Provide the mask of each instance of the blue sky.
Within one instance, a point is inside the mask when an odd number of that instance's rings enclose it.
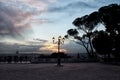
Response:
[[[0,40],[1,38],[0,44],[1,44],[0,48],[0,52],[14,52],[17,50],[21,51],[22,52],[45,52],[43,53],[53,52],[57,50],[57,45],[53,45],[52,42],[52,38],[53,36],[57,38],[59,35],[63,36],[65,35],[67,30],[74,27],[72,24],[73,20],[78,17],[80,17],[98,10],[100,7],[108,5],[114,3],[120,4],[120,1],[118,0],[0,0]],[[66,40],[64,45],[63,45],[61,50],[63,51],[70,52],[76,52],[74,53],[80,52],[84,52],[84,48],[73,42]],[[35,40],[37,37],[39,40],[40,41]]]

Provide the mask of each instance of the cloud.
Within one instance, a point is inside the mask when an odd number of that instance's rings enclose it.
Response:
[[[53,3],[57,2],[59,0],[48,0],[48,2]]]
[[[13,42],[12,44],[11,42],[0,42],[0,54],[11,53],[14,54],[16,51],[19,51],[20,53],[26,53],[27,52],[27,53],[33,53],[33,52],[36,53],[36,52],[42,52],[42,51],[40,51],[40,48],[44,47],[44,45],[43,45],[45,42],[37,42],[37,41],[24,41],[24,42]],[[44,51],[43,52],[44,52]]]
[[[1,2],[0,0],[0,7],[1,5],[5,7],[5,9],[10,10],[5,12],[9,12],[7,15],[12,12],[13,12],[12,15],[14,13],[15,16],[14,17],[18,16],[22,17],[23,16],[25,20],[27,17],[27,15],[30,15],[28,22],[29,20],[29,23],[38,23],[42,24],[47,23],[52,23],[54,22],[49,19],[45,18],[46,19],[42,18],[37,19],[32,17],[36,16],[34,17],[39,16],[42,14],[47,12],[48,10],[48,5],[50,4],[54,4],[54,3],[58,1],[56,0],[9,0],[11,1],[6,0],[2,0]],[[21,23],[17,23],[14,25],[21,25]],[[24,15],[20,15],[16,12],[21,12],[19,13]],[[8,8],[10,9],[7,9]]]
[[[84,47],[80,45],[75,43],[76,42],[71,41],[67,41],[66,39],[65,43],[62,48],[66,50],[68,54],[69,53],[87,53],[85,48]]]
[[[18,46],[17,45],[13,45],[13,46],[6,44],[8,43],[2,43],[1,41],[0,46],[0,53],[6,53],[11,52],[15,52],[15,50],[17,50]],[[17,49],[15,49],[15,48],[16,48]]]
[[[74,2],[68,3],[69,4],[62,6],[64,5],[57,7],[51,7],[48,9],[50,13],[51,12],[55,12],[68,11],[72,11],[84,8],[96,8],[96,6],[85,2],[77,1],[78,2]]]
[[[1,2],[5,3],[6,5],[18,8],[27,12],[31,12],[36,14],[36,13],[40,14],[38,13],[43,13],[47,11],[48,7],[49,2],[50,3],[54,3],[58,0],[8,0],[10,1],[6,0],[2,0],[4,1],[0,1]]]
[[[60,50],[61,52],[70,53],[86,53],[86,51],[84,47],[80,45],[75,43],[76,42],[70,41],[69,42],[67,41],[64,42],[66,43],[60,46]],[[41,46],[39,50],[42,52],[50,53],[54,52],[58,52],[58,45],[56,44],[45,43],[42,48]],[[49,45],[48,46],[48,44],[49,44]]]
[[[28,23],[30,22],[28,22],[32,15],[31,13],[25,13],[22,11],[13,7],[7,6],[3,4],[5,3],[0,2],[0,37],[9,37],[7,36],[17,38],[23,37],[24,34],[22,33],[25,33],[29,28],[30,30],[31,25]]]
[[[44,43],[48,42],[48,40],[46,40],[37,38],[32,40],[38,41]]]
[[[30,7],[42,12],[43,12],[47,11],[47,3],[46,5],[45,1],[35,0],[19,0],[19,2],[23,3],[29,6]]]
[[[41,24],[48,23],[53,23],[55,22],[49,19],[41,18],[39,19],[31,19],[31,21],[29,22],[33,23],[37,23]]]
[[[58,52],[58,49],[57,44],[51,44],[49,45],[44,45],[44,47],[42,47],[41,46],[40,51],[46,52],[50,52],[50,53],[54,52]],[[67,50],[66,49],[60,48],[60,52],[67,52]]]

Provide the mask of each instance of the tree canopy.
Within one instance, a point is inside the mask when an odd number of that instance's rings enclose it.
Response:
[[[91,13],[91,14],[76,18],[73,22],[73,25],[77,28],[73,29],[69,29],[67,32],[67,37],[72,36],[73,36],[73,38],[81,42],[83,47],[85,47],[88,53],[92,54],[93,52],[93,46],[94,48],[98,53],[102,54],[113,53],[114,51],[114,54],[118,54],[118,51],[120,54],[120,43],[119,45],[120,37],[120,5],[118,4],[111,4],[107,6],[104,6],[98,9],[99,10]],[[103,24],[106,29],[105,31],[101,31],[97,30],[98,24]],[[81,37],[81,35],[78,34],[80,34],[83,33]]]

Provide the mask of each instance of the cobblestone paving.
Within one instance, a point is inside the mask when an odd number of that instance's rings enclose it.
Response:
[[[63,64],[63,66],[62,67],[58,67],[54,64],[47,63],[49,64],[0,64],[0,80],[120,80],[120,66],[112,65],[103,64],[99,63],[69,63]]]

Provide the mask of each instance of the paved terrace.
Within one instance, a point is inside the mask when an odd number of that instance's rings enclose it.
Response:
[[[0,64],[0,80],[120,80],[120,66],[113,65],[109,65],[98,63],[72,63],[62,64],[65,66],[61,67],[58,67],[54,64],[48,64],[44,63],[46,64]]]

